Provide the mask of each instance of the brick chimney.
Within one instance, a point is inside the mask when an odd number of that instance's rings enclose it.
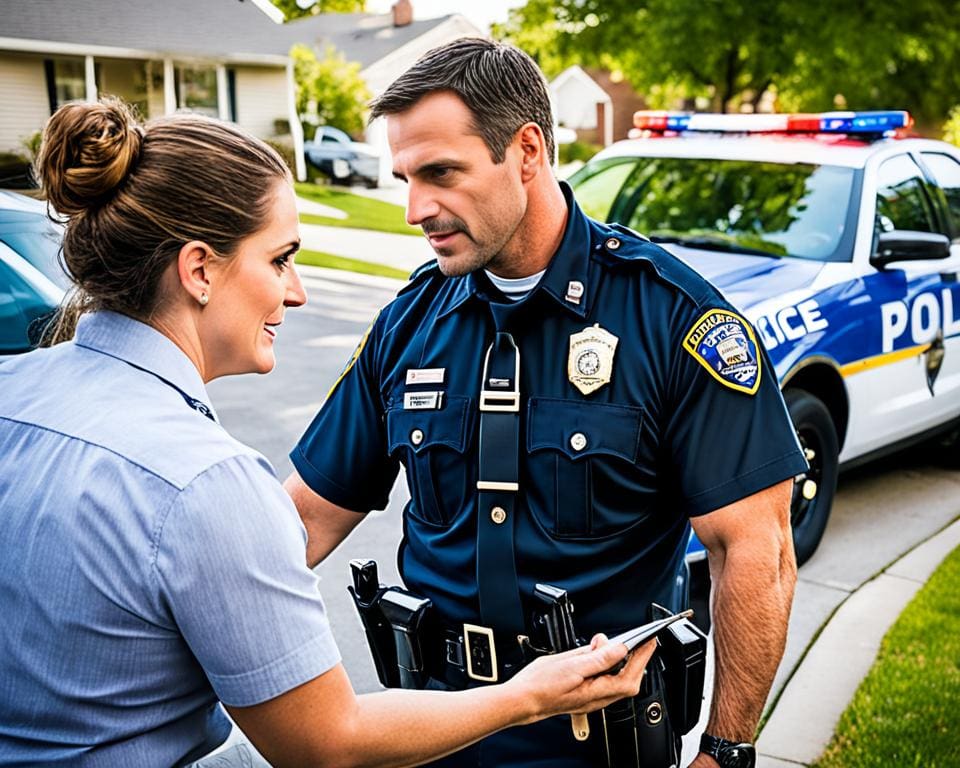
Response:
[[[411,24],[413,20],[413,10],[411,0],[398,0],[392,5],[393,23],[394,27],[402,27]]]

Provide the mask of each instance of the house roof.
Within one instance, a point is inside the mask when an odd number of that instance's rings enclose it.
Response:
[[[591,94],[594,99],[599,102],[609,103],[610,99],[609,93],[592,77],[582,68],[578,65],[574,65],[569,67],[561,73],[549,83],[550,89],[555,93],[559,92],[567,82],[572,81],[580,82]]]
[[[282,24],[274,23],[256,4],[267,0],[0,0],[0,49],[4,39],[12,39],[195,57],[285,57],[294,43],[304,43],[321,49],[332,43],[349,61],[357,61],[365,68],[448,20],[450,16],[414,21],[406,26],[394,27],[392,13],[320,14]]]
[[[205,57],[286,56],[291,44],[285,26],[273,22],[254,0],[0,0],[0,38],[39,41]]]
[[[290,43],[300,42],[322,49],[331,43],[350,61],[359,62],[364,69],[406,44],[447,21],[452,15],[422,20],[416,20],[406,26],[394,27],[392,13],[380,14],[370,14],[362,13],[346,14],[326,13],[292,21],[285,24]]]

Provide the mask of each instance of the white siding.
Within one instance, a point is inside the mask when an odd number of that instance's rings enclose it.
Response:
[[[235,106],[237,122],[243,128],[260,137],[267,138],[275,134],[274,121],[280,119],[288,120],[289,108],[287,97],[288,91],[285,69],[268,67],[241,67],[236,67],[236,102]]]
[[[0,128],[0,152],[24,152],[22,141],[40,129],[49,116],[49,104],[42,56],[0,52]]]

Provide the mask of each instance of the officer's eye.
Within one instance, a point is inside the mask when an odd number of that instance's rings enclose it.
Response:
[[[277,257],[273,260],[273,264],[281,271],[285,270],[289,266],[289,262],[293,254],[289,252]]]

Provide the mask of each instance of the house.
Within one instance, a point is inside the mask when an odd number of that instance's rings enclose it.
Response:
[[[559,125],[576,130],[580,141],[606,146],[614,141],[625,138],[632,127],[633,115],[635,111],[646,108],[646,102],[633,88],[627,80],[608,71],[599,69],[587,69],[574,65],[563,71],[549,85]]]
[[[374,97],[380,95],[395,78],[411,66],[422,55],[433,48],[464,36],[487,36],[484,32],[462,15],[454,14],[428,19],[415,19],[411,0],[398,0],[387,14],[356,13],[352,14],[327,13],[292,21],[286,25],[292,35],[291,40],[309,45],[320,55],[332,44],[346,59],[361,64],[360,73]],[[388,161],[390,156],[384,119],[379,119],[367,127],[364,140],[378,149],[381,156],[381,180],[387,184],[392,179]]]
[[[0,0],[0,153],[23,153],[25,144],[60,104],[77,99],[95,100],[101,94],[115,95],[136,106],[146,119],[186,109],[234,121],[254,134],[267,139],[290,132],[293,140],[299,178],[305,177],[302,130],[296,110],[295,89],[289,51],[294,43],[307,43],[321,52],[332,44],[349,60],[359,62],[368,87],[376,95],[427,50],[461,36],[483,33],[460,14],[415,21],[410,0],[399,0],[387,14],[324,14],[284,23],[282,14],[267,0]],[[389,156],[383,121],[370,127],[367,140],[379,147],[385,161]]]
[[[96,99],[99,94],[113,94],[138,107],[145,119],[185,109],[231,120],[263,139],[289,131],[293,134],[300,176],[304,175],[301,131],[295,108],[293,74],[288,55],[291,41],[281,13],[266,0],[0,0],[0,152],[23,152],[23,142],[36,132],[59,105],[74,99]]]

